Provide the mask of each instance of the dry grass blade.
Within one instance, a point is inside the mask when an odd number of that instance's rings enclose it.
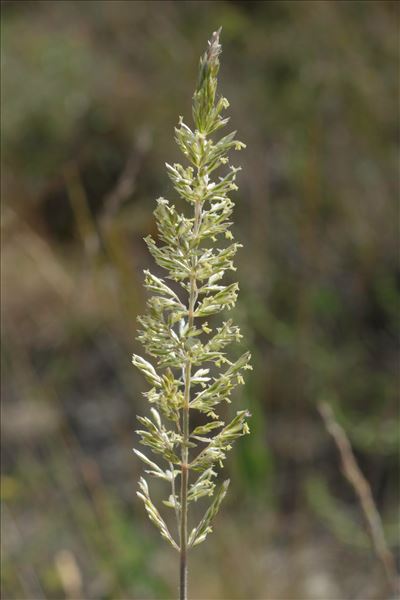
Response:
[[[384,533],[381,518],[374,501],[370,486],[360,469],[355,458],[350,442],[344,429],[336,420],[331,406],[328,403],[324,402],[318,405],[318,409],[323,419],[326,428],[332,437],[339,451],[342,463],[343,471],[345,476],[352,486],[359,500],[366,519],[375,552],[382,564],[389,583],[394,593],[398,594],[400,591],[400,580],[393,555],[387,544]]]

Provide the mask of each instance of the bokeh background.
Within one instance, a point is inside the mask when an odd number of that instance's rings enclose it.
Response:
[[[143,269],[152,264],[142,238],[156,229],[152,214],[156,197],[173,195],[163,164],[179,158],[172,133],[180,113],[188,120],[199,58],[212,31],[222,24],[223,51],[220,88],[230,101],[231,123],[248,148],[236,158],[241,164],[234,233],[244,245],[237,260],[241,295],[234,315],[252,352],[254,369],[233,405],[250,407],[252,435],[238,442],[227,466],[232,489],[210,538],[191,555],[190,584],[193,599],[332,600],[389,598],[384,573],[371,548],[361,509],[341,472],[339,457],[315,407],[321,400],[330,402],[351,440],[357,460],[370,483],[392,551],[398,552],[398,335],[399,303],[397,142],[398,138],[398,4],[386,1],[161,1],[2,1],[1,61],[2,95],[2,597],[6,599],[163,599],[176,597],[177,557],[148,520],[135,493],[142,466],[133,454],[135,414],[145,412],[144,383],[130,362],[131,353],[142,351],[135,340],[136,316],[144,310]]]

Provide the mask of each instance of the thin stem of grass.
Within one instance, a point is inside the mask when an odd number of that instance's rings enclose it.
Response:
[[[182,430],[183,434],[181,476],[181,509],[180,516],[181,520],[180,531],[180,600],[187,600],[187,549],[188,536],[187,525],[187,517],[188,507],[187,498],[189,479],[189,458],[188,445],[190,432],[189,427],[190,396],[191,376],[191,360],[189,355],[185,368],[185,379],[184,404],[182,414]],[[195,260],[193,257],[192,268],[192,273],[190,279],[190,287],[188,313],[188,325],[189,331],[193,326],[195,304],[198,296],[196,280],[196,267]],[[201,222],[201,202],[195,203],[195,216],[193,230],[194,237],[198,234],[199,227]]]
[[[344,475],[352,486],[358,498],[368,525],[370,535],[375,553],[381,562],[390,587],[396,594],[400,592],[400,579],[397,571],[394,557],[387,544],[384,533],[381,518],[373,498],[371,487],[361,471],[358,465],[352,449],[351,444],[345,431],[337,421],[334,414],[331,406],[325,402],[318,404],[318,409],[323,419],[326,429],[332,437],[339,451]]]

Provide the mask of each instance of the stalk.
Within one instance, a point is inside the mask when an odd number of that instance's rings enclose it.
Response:
[[[187,518],[188,508],[187,497],[189,478],[189,460],[188,445],[190,432],[189,431],[189,423],[191,372],[191,359],[189,355],[185,367],[185,377],[184,404],[182,414],[182,429],[183,441],[182,445],[181,484],[181,504],[180,527],[180,600],[187,600],[187,541],[188,537],[187,524]],[[188,321],[189,331],[193,326],[194,319],[193,314],[197,297],[197,289],[195,269],[196,269],[195,259],[193,259],[192,266],[192,273],[190,279],[190,287],[188,313]],[[198,233],[199,228],[201,221],[201,202],[195,203],[195,218],[193,231],[195,237]]]
[[[190,388],[191,364],[189,360],[185,368],[185,404],[183,409],[182,420],[183,439],[182,450],[181,481],[181,504],[180,527],[180,600],[187,600],[187,514],[188,510],[187,503],[188,481],[188,450],[187,443],[189,439],[189,410]]]

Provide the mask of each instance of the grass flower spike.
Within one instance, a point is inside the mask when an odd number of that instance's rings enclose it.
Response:
[[[235,270],[233,260],[239,245],[234,242],[230,229],[234,204],[229,195],[237,189],[235,182],[238,167],[229,166],[228,151],[244,147],[233,132],[216,139],[213,135],[228,123],[222,112],[230,105],[224,97],[216,99],[217,79],[221,49],[218,31],[213,34],[201,59],[197,86],[193,98],[193,129],[188,128],[181,116],[175,132],[176,141],[188,164],[166,164],[168,174],[178,195],[189,207],[182,213],[168,200],[159,197],[155,214],[158,230],[158,243],[150,236],[145,240],[155,261],[165,272],[165,279],[145,270],[145,286],[152,294],[147,303],[147,313],[139,319],[141,330],[138,337],[152,360],[133,355],[133,363],[143,374],[152,388],[145,394],[150,404],[149,416],[139,417],[141,442],[151,450],[151,457],[137,450],[136,455],[147,465],[146,474],[164,480],[170,488],[164,504],[175,513],[177,529],[175,536],[151,500],[148,485],[144,478],[140,479],[138,496],[143,500],[147,513],[162,535],[180,553],[180,599],[187,599],[187,551],[204,541],[212,529],[212,524],[228,488],[229,479],[217,487],[215,477],[235,439],[250,432],[246,421],[249,414],[246,410],[240,410],[229,424],[222,421],[217,412],[219,403],[230,402],[231,391],[243,381],[243,371],[250,368],[248,351],[233,363],[226,355],[227,345],[242,338],[238,327],[228,319],[215,328],[206,321],[212,316],[230,309],[236,304],[238,283],[226,284],[223,279],[226,271]],[[213,498],[199,523],[188,527],[189,504],[205,497]],[[191,429],[190,419],[192,415],[198,425]],[[223,173],[219,176],[214,173],[222,166]]]

